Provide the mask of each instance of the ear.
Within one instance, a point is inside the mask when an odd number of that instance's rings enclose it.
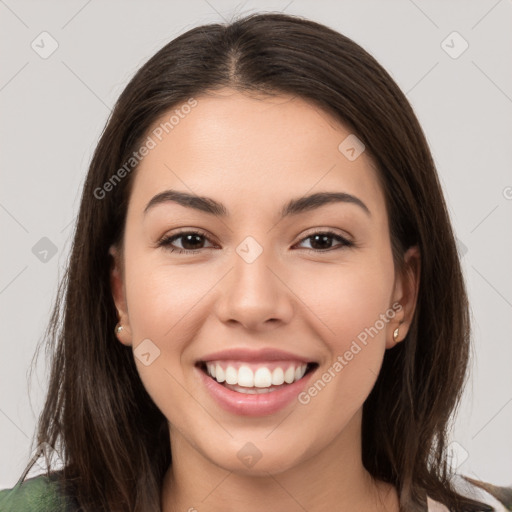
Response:
[[[421,258],[418,246],[412,246],[406,252],[404,256],[404,270],[396,275],[392,304],[400,304],[400,310],[395,306],[396,315],[390,322],[386,342],[386,348],[391,348],[404,339],[408,333],[410,328],[416,307],[418,293],[420,281]],[[394,330],[398,328],[397,340],[394,339]]]
[[[112,257],[112,261],[110,273],[110,284],[113,297],[118,314],[118,324],[122,325],[123,329],[119,332],[115,332],[116,336],[120,342],[127,346],[132,345],[132,335],[130,325],[125,291],[123,258],[121,251],[114,245],[109,248],[109,253]]]

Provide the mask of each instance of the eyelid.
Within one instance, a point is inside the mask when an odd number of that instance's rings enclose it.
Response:
[[[354,243],[353,238],[349,233],[338,228],[333,228],[325,226],[324,227],[320,226],[321,227],[316,227],[309,229],[302,233],[298,239],[298,243],[302,241],[306,238],[310,237],[316,234],[328,234],[332,236],[337,236],[343,239],[349,243]]]
[[[209,243],[215,244],[211,236],[204,231],[198,228],[183,228],[178,231],[171,234],[166,234],[161,237],[156,243],[156,247],[162,247],[166,248],[166,245],[170,246],[172,244],[170,242],[180,238],[186,235],[198,235],[204,237]],[[175,251],[181,251],[190,253],[199,251],[203,249],[195,250],[178,249]]]
[[[316,249],[302,248],[305,250],[312,253],[317,254],[321,254],[333,252],[345,248],[353,248],[357,247],[356,243],[350,238],[340,234],[332,229],[328,228],[323,229],[317,229],[314,231],[301,236],[300,240],[294,245],[294,247],[310,239],[315,235],[325,235],[336,240],[336,239],[341,243],[330,248],[322,250],[320,249]]]

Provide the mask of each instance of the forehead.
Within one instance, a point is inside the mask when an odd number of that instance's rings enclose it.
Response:
[[[383,208],[384,200],[372,160],[363,152],[353,161],[343,151],[345,140],[352,140],[350,131],[317,106],[299,97],[280,95],[276,97],[247,95],[228,88],[195,97],[195,103],[177,104],[157,120],[148,132],[154,147],[144,156],[135,174],[131,202],[138,210],[143,210],[152,196],[166,189],[176,189],[217,198],[224,203],[241,202],[277,209],[286,199],[315,192],[336,191],[354,194],[374,205],[374,209]]]

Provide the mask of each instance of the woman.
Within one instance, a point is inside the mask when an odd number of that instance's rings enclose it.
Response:
[[[61,450],[64,468],[28,481],[2,493],[2,510],[20,510],[44,499],[67,510],[97,511],[256,510],[388,510],[498,510],[512,506],[511,490],[455,475],[447,462],[447,425],[465,386],[470,342],[467,298],[453,234],[435,167],[422,130],[405,96],[382,67],[354,41],[320,24],[284,14],[259,14],[224,25],[205,25],[189,31],[165,46],[141,68],[122,93],[96,149],[85,184],[68,271],[60,291],[48,334],[56,343],[48,396],[38,425],[37,442]]]

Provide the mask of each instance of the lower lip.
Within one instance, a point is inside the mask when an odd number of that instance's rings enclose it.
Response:
[[[246,394],[233,391],[220,384],[214,379],[210,377],[203,371],[197,367],[194,369],[199,372],[202,381],[214,400],[224,409],[232,413],[244,416],[260,416],[269,415],[277,412],[285,407],[292,402],[297,399],[298,394],[305,388],[314,371],[311,371],[298,381],[291,384],[286,385],[281,389],[267,393],[255,394]]]

